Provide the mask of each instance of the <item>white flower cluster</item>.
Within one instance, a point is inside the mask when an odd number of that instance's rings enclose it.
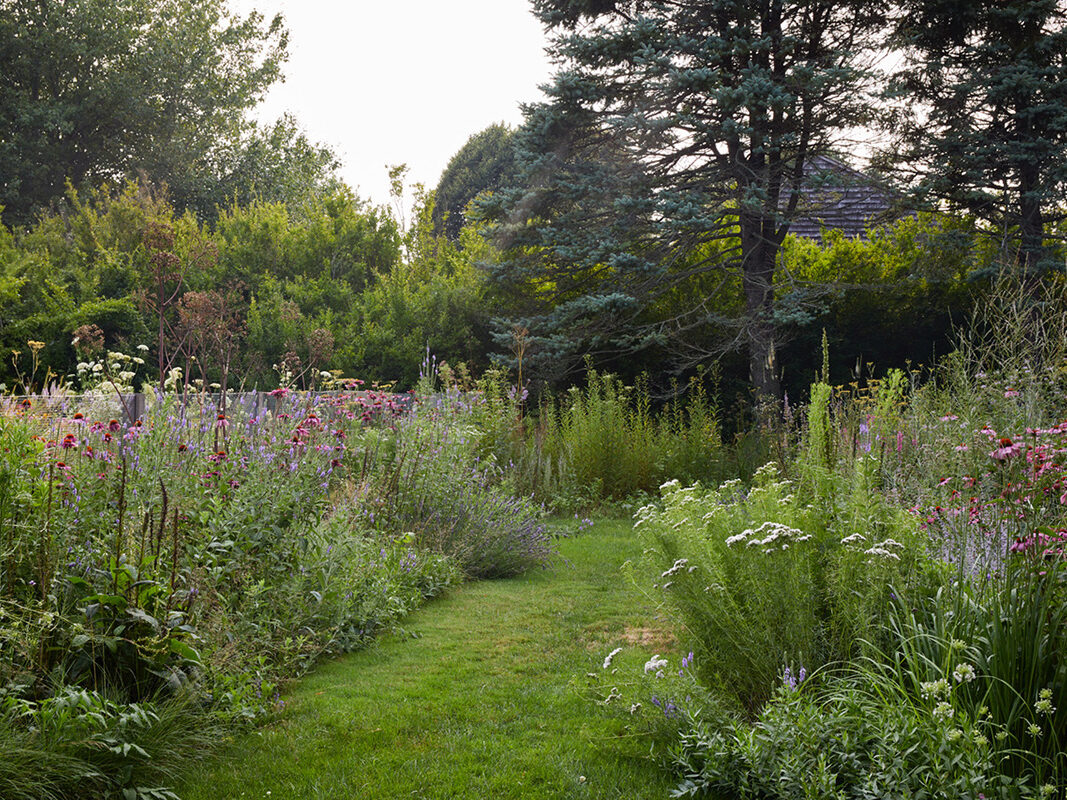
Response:
[[[888,561],[900,561],[900,554],[895,550],[902,550],[904,545],[890,538],[883,540],[862,551],[864,555],[868,556],[868,561],[873,563],[877,559]],[[863,546],[859,543],[864,543],[868,540],[863,534],[856,532],[840,540],[841,544],[853,550],[858,550]]]
[[[1035,705],[1035,711],[1040,714],[1050,716],[1055,713],[1056,708],[1052,703],[1052,693],[1051,689],[1045,688],[1040,691],[1038,699]]]
[[[76,365],[76,372],[84,390],[91,390],[106,383],[106,391],[133,392],[132,382],[136,375],[135,370],[128,367],[132,364],[140,366],[146,363],[140,356],[133,356],[117,351],[107,351],[105,356],[99,360],[91,361],[79,361]],[[147,346],[138,344],[138,349],[142,352],[147,351]]]
[[[870,557],[869,561],[876,559],[882,559],[892,561],[900,561],[900,555],[895,550],[900,549],[902,550],[904,546],[900,543],[892,539],[886,539],[865,550],[864,554]]]
[[[976,672],[974,666],[968,663],[962,663],[957,665],[953,672],[953,677],[957,683],[972,682],[976,677]]]
[[[661,658],[658,654],[654,654],[644,666],[644,673],[655,672],[657,678],[663,678],[663,669],[668,666],[668,662],[666,658]]]
[[[942,721],[946,721],[950,719],[954,716],[954,708],[947,702],[942,701],[937,704],[933,710],[932,715],[936,720]]]
[[[765,554],[776,550],[787,550],[791,544],[805,542],[812,538],[810,534],[806,534],[802,531],[777,522],[767,521],[755,529],[747,529],[726,539],[725,543],[729,548],[737,544],[744,543],[746,548],[761,547]]]
[[[688,559],[684,558],[677,559],[672,566],[661,574],[661,578],[666,578],[683,571],[691,573],[698,568],[694,565],[690,565]]]
[[[603,662],[603,669],[609,669],[615,656],[619,654],[623,649],[622,647],[618,647],[609,653],[605,658]]]
[[[943,678],[933,681],[923,682],[919,685],[923,699],[938,699],[948,695],[950,688],[948,681]]]
[[[645,524],[656,519],[658,515],[658,509],[654,504],[650,504],[638,508],[634,515],[635,521],[634,530]]]
[[[661,495],[665,496],[671,494],[676,491],[682,486],[678,479],[672,479],[660,485],[659,488]]]

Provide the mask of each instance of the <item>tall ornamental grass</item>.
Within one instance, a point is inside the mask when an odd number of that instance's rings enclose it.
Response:
[[[557,511],[571,511],[605,501],[617,501],[653,491],[666,479],[715,481],[725,476],[726,462],[717,411],[706,392],[703,375],[692,378],[683,393],[675,386],[674,400],[656,409],[649,388],[643,380],[630,387],[614,376],[589,369],[584,387],[572,387],[559,397],[545,396],[538,408],[528,409],[515,387],[505,386],[500,375],[489,374],[481,383],[478,420],[481,431],[480,451],[507,469],[506,478],[519,494],[531,494]]]

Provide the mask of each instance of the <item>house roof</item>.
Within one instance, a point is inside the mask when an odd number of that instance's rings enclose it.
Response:
[[[821,241],[823,230],[839,230],[848,238],[866,238],[868,231],[899,216],[893,210],[893,192],[872,177],[850,167],[842,161],[828,156],[820,155],[811,158],[805,168],[805,178],[807,185],[801,188],[802,195],[796,216],[790,225],[789,232],[799,237]]]

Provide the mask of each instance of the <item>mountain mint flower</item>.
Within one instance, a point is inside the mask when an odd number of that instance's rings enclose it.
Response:
[[[947,681],[943,678],[936,681],[923,682],[919,685],[923,699],[938,699],[947,695],[950,687]]]
[[[939,721],[946,721],[950,719],[954,716],[954,708],[948,703],[943,701],[938,703],[933,710],[932,714],[934,718]]]

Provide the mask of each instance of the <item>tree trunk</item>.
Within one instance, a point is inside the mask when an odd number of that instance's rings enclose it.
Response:
[[[1024,281],[1029,282],[1037,278],[1037,272],[1044,255],[1044,223],[1038,189],[1040,179],[1037,166],[1028,163],[1020,166],[1020,240],[1019,261]]]
[[[774,302],[774,277],[778,246],[764,235],[762,220],[754,214],[741,214],[742,265],[742,285],[745,296],[745,335],[748,341],[749,365],[749,379],[755,391],[757,404],[768,401],[777,401],[781,396],[781,386],[778,371],[773,314]]]

